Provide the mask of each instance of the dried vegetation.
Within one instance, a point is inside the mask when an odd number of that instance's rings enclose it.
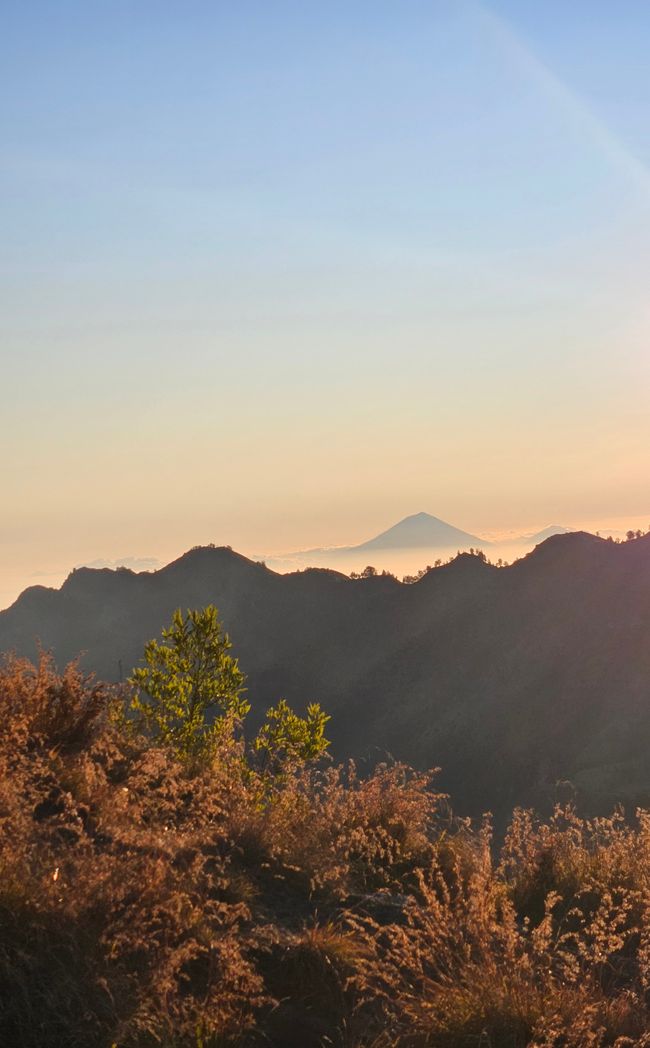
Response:
[[[211,766],[192,774],[167,751],[122,730],[110,711],[117,695],[71,667],[59,676],[45,655],[37,666],[9,659],[0,676],[0,1043],[25,1048],[247,1048],[482,1046],[486,1048],[650,1046],[650,815],[640,812],[632,826],[619,817],[586,821],[567,808],[543,823],[526,811],[515,812],[505,843],[495,857],[488,826],[474,828],[453,819],[429,777],[395,765],[358,778],[353,767],[303,768],[263,794],[245,773],[235,744],[225,743]]]

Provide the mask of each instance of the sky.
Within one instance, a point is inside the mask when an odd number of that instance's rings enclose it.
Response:
[[[75,563],[128,557],[170,559],[196,543],[226,543],[247,553],[360,542],[410,513],[425,510],[479,535],[546,526],[650,521],[648,385],[650,377],[650,79],[647,68],[650,10],[647,0],[495,0],[491,4],[441,0],[330,0],[328,4],[246,0],[5,0],[0,7],[0,406],[2,514],[0,518],[0,608],[29,584],[58,584]]]

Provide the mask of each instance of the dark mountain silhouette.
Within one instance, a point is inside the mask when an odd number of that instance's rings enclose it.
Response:
[[[464,548],[468,546],[489,546],[490,543],[450,525],[436,517],[424,512],[420,512],[406,517],[398,523],[375,537],[351,549],[355,551],[367,551],[392,549],[427,548]]]
[[[581,532],[552,537],[508,568],[498,568],[466,553],[408,586],[387,575],[357,580],[320,568],[281,576],[225,548],[197,548],[157,572],[78,569],[56,590],[33,586],[0,616],[0,648],[34,656],[37,640],[53,650],[60,665],[83,651],[83,665],[111,681],[129,673],[148,638],[157,636],[175,609],[217,604],[249,681],[249,696],[257,713],[283,695],[297,709],[316,699],[332,714],[331,730],[335,755],[378,758],[387,751],[418,766],[442,765],[441,786],[451,792],[460,811],[505,810],[518,803],[549,804],[557,795],[557,781],[569,779],[579,801],[597,811],[620,799],[630,805],[650,800],[650,536],[618,545]]]

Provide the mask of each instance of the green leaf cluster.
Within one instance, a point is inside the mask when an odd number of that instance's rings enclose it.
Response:
[[[184,616],[179,608],[174,614],[171,625],[162,631],[162,642],[154,639],[146,643],[142,665],[133,671],[130,682],[134,689],[130,705],[131,724],[142,730],[158,744],[171,748],[178,759],[191,766],[203,765],[214,759],[222,742],[236,740],[241,742],[245,774],[258,775],[267,782],[270,776],[280,779],[288,772],[323,755],[329,745],[324,733],[329,718],[316,702],[308,705],[306,717],[299,717],[283,699],[267,711],[265,721],[247,751],[242,736],[242,724],[251,708],[245,697],[245,677],[236,660],[229,653],[233,645],[220,623],[216,607],[211,605],[201,610],[188,610]]]
[[[144,654],[145,665],[134,670],[129,682],[138,690],[132,699],[131,710],[140,726],[157,742],[170,747],[181,760],[191,761],[209,758],[226,731],[233,732],[251,709],[244,696],[246,680],[236,660],[229,653],[232,647],[229,637],[222,629],[216,608],[211,605],[201,610],[189,610],[185,616],[179,609],[174,613],[171,626],[162,631],[162,643],[154,639],[146,644]]]
[[[308,705],[306,718],[301,717],[292,710],[285,700],[281,699],[276,706],[268,709],[265,721],[253,743],[253,749],[262,756],[264,769],[277,774],[284,770],[289,770],[323,755],[329,744],[325,736],[325,727],[330,718],[316,702]]]

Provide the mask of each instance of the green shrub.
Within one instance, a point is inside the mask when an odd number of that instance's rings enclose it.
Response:
[[[137,690],[131,701],[131,711],[137,722],[154,741],[170,748],[178,758],[189,762],[209,758],[226,732],[232,732],[249,711],[251,705],[243,698],[245,678],[236,660],[229,655],[232,645],[228,635],[223,632],[215,606],[209,606],[201,610],[189,610],[185,616],[178,610],[174,613],[171,625],[162,631],[163,643],[153,639],[144,647],[144,666],[135,668],[129,681]]]
[[[176,757],[190,767],[198,767],[215,759],[221,746],[242,737],[243,722],[250,710],[250,704],[244,697],[246,679],[237,662],[229,653],[232,647],[230,639],[223,630],[215,606],[208,606],[201,610],[190,610],[184,615],[178,610],[174,613],[171,625],[162,631],[162,643],[152,638],[144,648],[144,666],[134,669],[129,683],[136,689],[130,701],[131,722],[141,728],[154,742],[170,749]],[[282,698],[276,706],[268,709],[266,721],[248,749],[243,747],[248,770],[266,778],[279,777],[305,763],[322,757],[329,744],[324,732],[328,717],[316,703],[309,704],[306,718],[298,716]]]

